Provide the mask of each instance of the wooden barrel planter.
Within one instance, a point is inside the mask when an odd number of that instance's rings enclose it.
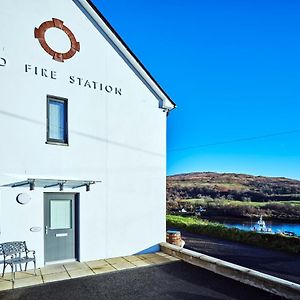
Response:
[[[172,245],[180,246],[181,248],[182,244],[181,233],[180,231],[176,231],[168,230],[166,235],[166,239],[167,243],[174,244]]]

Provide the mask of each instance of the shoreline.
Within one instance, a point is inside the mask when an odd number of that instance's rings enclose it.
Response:
[[[185,217],[181,216],[167,215],[166,219],[166,223],[167,227],[171,227],[186,231],[195,234],[204,234],[212,237],[224,239],[253,245],[266,248],[269,248],[300,254],[300,237],[294,237],[277,234],[262,234],[257,232],[251,231],[246,231],[235,228],[229,228],[224,225],[220,223],[214,222],[193,217]]]
[[[210,221],[218,221],[219,219],[228,220],[253,222],[255,223],[260,217],[262,215],[264,220],[273,222],[278,223],[300,224],[300,220],[299,218],[295,219],[291,218],[287,219],[288,218],[279,218],[266,216],[263,214],[259,215],[247,216],[233,216],[224,214],[222,215],[205,215],[205,214],[198,216],[193,212],[181,213],[183,212],[175,212],[167,211],[167,214],[170,215],[188,217],[197,217],[200,219],[202,219]]]
[[[242,221],[240,222],[244,221],[256,223],[258,219],[259,221],[260,216],[242,217],[227,216],[223,215],[224,216],[201,216],[200,218],[205,220],[212,221],[217,221],[221,219],[223,220]],[[263,218],[265,221],[277,223],[300,224],[300,220],[290,219],[282,219],[271,217],[263,216]]]

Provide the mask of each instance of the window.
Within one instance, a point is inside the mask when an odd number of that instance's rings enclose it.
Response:
[[[48,96],[47,99],[47,143],[58,143],[68,145],[68,128],[67,113],[68,115],[67,108],[67,99],[58,98],[56,97]]]
[[[68,229],[72,228],[72,200],[50,200],[50,228],[53,229]]]

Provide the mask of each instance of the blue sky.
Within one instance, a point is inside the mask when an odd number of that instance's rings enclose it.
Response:
[[[167,173],[172,174],[195,171],[237,172],[257,175],[282,176],[300,179],[300,2],[295,0],[278,1],[274,0],[226,0],[153,0],[149,1],[135,0],[93,0],[95,4],[173,100],[177,103],[178,108],[171,113],[168,119],[168,150]]]

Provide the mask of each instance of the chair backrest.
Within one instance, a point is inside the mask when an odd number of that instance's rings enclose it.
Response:
[[[1,256],[4,255],[3,251],[2,244],[0,244],[0,254]]]
[[[10,242],[2,243],[2,250],[4,255],[8,255],[17,254],[23,252],[24,252],[27,250],[26,243],[23,241],[13,241],[15,242]]]

